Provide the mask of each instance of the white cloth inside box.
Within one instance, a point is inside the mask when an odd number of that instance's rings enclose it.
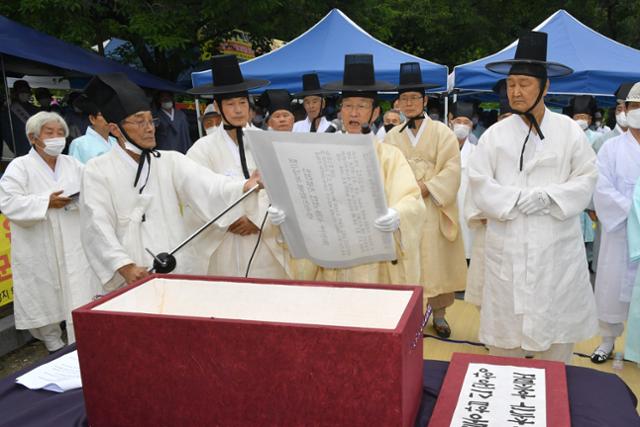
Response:
[[[411,298],[413,291],[401,289],[396,290],[346,287],[268,284],[176,279],[155,278],[95,307],[92,310],[214,318],[319,325],[381,329],[395,329]]]

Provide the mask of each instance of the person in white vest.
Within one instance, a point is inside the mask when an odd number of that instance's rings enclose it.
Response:
[[[487,64],[489,70],[507,76],[507,92],[513,115],[491,126],[482,136],[469,165],[469,188],[472,203],[466,205],[468,220],[486,220],[484,268],[485,276],[480,313],[479,339],[488,346],[492,355],[519,357],[532,354],[540,358],[567,362],[571,360],[574,343],[591,338],[597,331],[596,310],[581,233],[579,215],[589,203],[597,177],[595,155],[579,125],[569,117],[549,111],[542,100],[549,87],[549,78],[572,74],[571,68],[546,60],[547,33],[529,31],[520,37],[514,59]]]
[[[85,90],[87,97],[95,103],[109,124],[111,134],[119,141],[110,152],[90,160],[85,167],[81,193],[81,225],[84,250],[104,289],[109,291],[147,276],[154,260],[153,256],[173,249],[194,231],[185,224],[182,211],[187,205],[204,222],[215,216],[220,210],[234,201],[259,182],[259,174],[240,181],[214,173],[176,151],[155,151],[155,125],[144,91],[121,73],[94,76]],[[176,254],[176,273],[204,274],[199,261],[202,257],[191,245],[187,245]]]
[[[309,73],[302,76],[303,87],[302,91],[294,94],[295,98],[303,98],[303,106],[307,114],[304,120],[299,121],[294,124],[293,132],[325,132],[329,126],[330,122],[324,117],[324,109],[326,106],[325,96],[334,92],[323,89],[320,85],[319,79],[317,73]]]
[[[13,275],[15,329],[28,329],[35,338],[43,341],[47,349],[52,352],[64,346],[60,322],[66,320],[69,343],[74,342],[74,337],[71,310],[89,302],[100,290],[98,281],[83,253],[78,224],[80,216],[77,203],[83,165],[71,156],[62,155],[69,129],[61,116],[51,112],[38,112],[26,121],[26,135],[32,146],[28,153],[12,161],[0,180],[0,210],[10,220],[11,238],[11,264]]]
[[[625,101],[625,110],[629,131],[607,141],[598,152],[599,179],[593,197],[595,208],[602,227],[601,241],[598,258],[598,272],[595,285],[595,291],[602,342],[591,355],[591,360],[595,363],[602,363],[608,359],[614,349],[615,339],[623,334],[624,323],[627,319],[635,277],[639,264],[630,260],[628,253],[627,220],[631,207],[635,185],[640,177],[640,81],[632,87]]]
[[[270,223],[265,222],[269,199],[264,191],[250,197],[228,214],[229,220],[206,231],[195,242],[198,252],[204,255],[202,268],[208,275],[243,277],[248,273],[252,277],[280,279],[288,277],[287,269],[289,264],[288,253],[282,243],[278,241],[280,231]],[[223,121],[214,133],[196,142],[187,153],[188,157],[200,165],[216,173],[225,175],[236,182],[243,182],[257,168],[250,151],[244,144],[244,130],[248,125],[250,114],[249,110],[248,91],[269,84],[264,80],[245,80],[242,75],[236,57],[232,55],[220,55],[212,58],[212,72],[215,76],[213,85],[191,89],[191,93],[213,95],[216,108],[220,113]],[[188,223],[194,228],[201,226],[202,221],[188,205],[185,212]]]

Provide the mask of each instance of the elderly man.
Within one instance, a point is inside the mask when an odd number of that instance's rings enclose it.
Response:
[[[421,190],[421,198],[426,208],[426,220],[421,229],[421,282],[425,290],[423,295],[428,298],[427,302],[433,309],[433,325],[438,335],[445,338],[450,336],[452,330],[445,318],[446,308],[453,304],[455,291],[464,290],[466,283],[466,265],[456,197],[460,186],[460,145],[453,132],[446,125],[423,115],[428,101],[425,92],[426,88],[438,86],[422,82],[422,75],[418,62],[401,63],[400,70],[399,100],[401,109],[407,118],[407,124],[393,128],[386,136],[385,143],[393,145],[400,149],[412,167],[414,178]]]
[[[306,112],[306,119],[294,123],[293,132],[324,132],[329,127],[329,123],[324,116],[324,109],[326,105],[325,96],[334,92],[323,89],[320,85],[318,76],[315,72],[302,75],[303,87],[302,91],[294,94],[295,98],[303,98],[303,106]]]
[[[90,125],[87,129],[85,135],[74,139],[69,146],[69,154],[84,164],[92,158],[108,152],[117,142],[115,138],[110,135],[109,127],[107,122],[102,115],[95,104],[89,100],[84,96],[80,96],[75,102],[76,106],[89,117]]]
[[[469,167],[469,187],[473,203],[466,206],[466,217],[472,220],[487,220],[484,263],[485,279],[480,317],[479,337],[490,349],[490,354],[520,357],[530,353],[542,358],[570,362],[574,343],[591,337],[596,332],[595,305],[580,228],[579,215],[589,203],[597,177],[594,154],[581,128],[570,118],[546,109],[543,98],[549,86],[548,78],[571,74],[571,68],[546,60],[547,34],[539,32],[528,32],[520,37],[514,59],[488,64],[487,69],[507,76],[507,92],[513,115],[493,125],[482,136]]]
[[[143,91],[122,73],[95,76],[85,90],[87,97],[95,103],[109,125],[110,132],[119,142],[108,153],[90,160],[85,168],[81,194],[83,246],[90,263],[106,290],[112,290],[125,283],[129,284],[148,275],[153,259],[147,250],[155,254],[172,249],[192,232],[184,223],[182,208],[188,206],[203,222],[209,219],[257,183],[257,175],[246,180],[236,180],[216,174],[174,151],[156,151],[156,146],[154,121]],[[200,255],[190,246],[185,246],[176,256],[177,272],[202,274]]]
[[[204,271],[210,275],[245,277],[254,248],[259,244],[250,267],[249,274],[253,277],[271,278],[278,279],[287,278],[288,257],[283,246],[276,241],[276,229],[270,224],[265,224],[260,242],[257,241],[270,203],[265,192],[251,196],[231,213],[228,226],[213,227],[202,234],[196,242],[198,252],[204,255]],[[248,126],[249,116],[248,90],[269,84],[264,80],[244,80],[235,55],[221,55],[212,58],[212,72],[216,74],[213,86],[197,87],[190,91],[197,95],[206,94],[213,95],[215,104],[223,119],[223,126],[218,127],[215,132],[200,140],[188,151],[187,156],[199,164],[214,172],[224,175],[240,183],[257,168],[251,155],[244,145],[243,129]],[[188,208],[185,215],[193,228],[201,226],[203,222]]]
[[[612,353],[615,341],[624,331],[624,322],[627,318],[638,265],[638,261],[631,261],[628,254],[627,219],[632,205],[634,188],[640,176],[640,82],[633,85],[625,101],[625,110],[629,130],[621,135],[611,139],[598,152],[598,163],[599,177],[593,197],[594,203],[602,228],[601,242],[598,261],[598,272],[595,285],[595,291],[602,342],[591,355],[591,360],[595,363],[603,363]]]
[[[261,105],[267,109],[267,116],[266,120],[269,130],[292,132],[294,124],[294,116],[291,110],[291,98],[288,92],[282,89],[271,89],[265,91],[262,95],[260,101]]]
[[[375,221],[374,226],[382,232],[395,234],[397,261],[369,263],[348,268],[336,269],[323,268],[303,260],[293,261],[294,278],[306,280],[318,280],[342,282],[418,284],[420,276],[419,251],[420,230],[424,220],[424,205],[421,201],[420,191],[414,179],[410,167],[399,150],[387,144],[375,144],[375,149],[378,159],[389,212]],[[393,90],[394,86],[388,83],[375,80],[372,55],[360,54],[345,55],[344,80],[324,85],[325,90],[342,92],[342,104],[341,109],[344,126],[347,134],[361,134],[364,126],[367,130],[376,115],[377,105],[377,92],[381,90]],[[286,213],[276,207],[269,208],[271,221],[277,226],[286,220]]]
[[[404,117],[401,111],[394,109],[390,109],[383,114],[383,125],[376,134],[376,137],[381,140],[383,140],[387,133],[394,127],[400,125],[404,123]]]
[[[99,284],[83,253],[80,235],[77,199],[82,173],[82,164],[70,156],[62,155],[68,130],[66,123],[57,113],[39,112],[26,121],[26,134],[32,146],[29,153],[13,160],[0,180],[0,208],[10,221],[12,237],[11,256],[14,296],[14,309],[16,329],[28,329],[35,338],[42,340],[49,351],[53,352],[64,346],[61,336],[60,322],[66,319],[69,342],[74,342],[71,310],[90,301],[99,291]]]

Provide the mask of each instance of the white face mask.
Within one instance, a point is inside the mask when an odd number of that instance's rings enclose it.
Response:
[[[61,154],[65,147],[66,141],[65,137],[57,137],[55,138],[49,138],[43,140],[44,145],[43,151],[50,156],[55,157]]]
[[[129,142],[130,141],[125,140],[124,145],[126,150],[127,150],[134,153],[135,154],[140,155],[142,152],[142,150],[138,147]]]
[[[210,127],[205,129],[206,135],[209,135],[213,133],[218,128],[214,126],[215,127]]]
[[[30,98],[30,94],[24,93],[19,93],[18,96],[18,100],[23,103],[27,103],[28,102]]]
[[[596,127],[599,128],[601,127],[602,123],[601,121],[596,121],[595,124]]]
[[[634,129],[640,129],[640,109],[633,109],[635,110],[628,111],[626,114],[628,125],[628,127],[630,127]]]
[[[171,101],[161,102],[161,107],[166,110],[170,110],[173,106],[173,102]]]
[[[578,119],[580,120],[576,120],[576,122],[580,127],[582,130],[586,130],[588,127],[588,122],[586,120]]]
[[[623,111],[617,114],[616,115],[616,122],[619,126],[623,128],[627,128],[628,127],[627,116],[625,112]]]
[[[469,126],[460,123],[456,123],[453,127],[453,131],[458,139],[459,140],[466,140],[466,139],[470,133],[471,129]]]

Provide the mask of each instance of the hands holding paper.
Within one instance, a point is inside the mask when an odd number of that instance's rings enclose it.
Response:
[[[387,213],[374,221],[374,226],[379,230],[385,232],[394,232],[399,228],[400,224],[400,217],[397,211],[392,208],[388,208]]]
[[[535,187],[531,189],[526,189],[522,191],[520,198],[517,204],[518,209],[525,215],[548,214],[551,201],[546,191],[539,187]]]

